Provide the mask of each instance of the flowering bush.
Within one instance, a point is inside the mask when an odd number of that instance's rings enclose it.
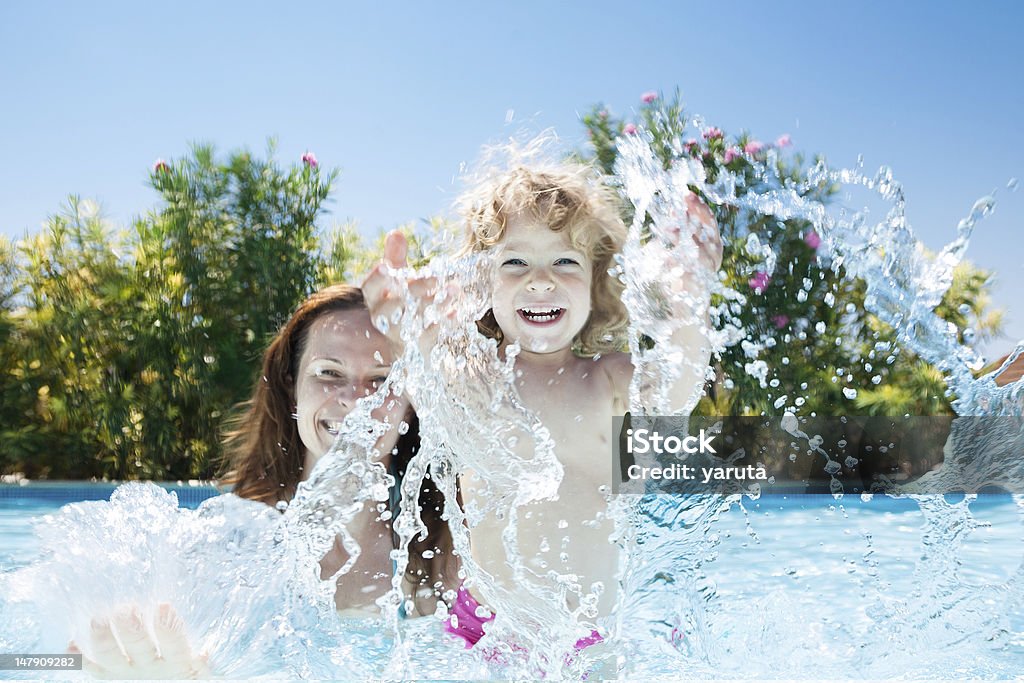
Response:
[[[728,346],[715,363],[718,377],[697,412],[716,415],[777,414],[792,408],[803,414],[950,414],[951,408],[940,373],[896,345],[894,333],[864,309],[864,283],[847,277],[843,266],[823,250],[822,239],[806,220],[784,220],[731,206],[712,206],[726,246],[720,277],[724,285],[744,295],[745,303],[714,300],[745,333],[739,343]],[[801,183],[806,180],[804,155],[784,152],[794,144],[789,134],[779,135],[773,145],[743,134],[731,138],[720,127],[704,125],[694,131],[677,94],[670,99],[644,92],[634,117],[617,119],[603,106],[596,106],[583,119],[592,148],[581,155],[592,159],[605,172],[611,174],[617,157],[616,134],[635,134],[641,126],[650,133],[654,150],[666,169],[683,157],[699,160],[712,184],[726,170],[738,176],[737,194],[759,186],[758,167],[772,169],[781,179]],[[962,330],[972,325],[991,334],[999,328],[999,314],[986,311],[988,274],[964,263],[937,312]],[[827,202],[838,188],[822,186],[810,188],[808,197]]]

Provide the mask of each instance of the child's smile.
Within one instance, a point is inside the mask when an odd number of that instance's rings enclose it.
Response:
[[[520,309],[517,311],[523,319],[528,323],[534,325],[548,325],[560,319],[565,312],[565,309],[556,307],[547,308],[533,307]]]
[[[508,341],[519,341],[525,352],[548,353],[571,349],[574,338],[585,325],[591,310],[590,291],[592,275],[592,265],[589,256],[573,247],[566,231],[555,232],[542,223],[519,215],[508,221],[503,241],[497,246],[496,261],[497,270],[492,301],[494,317]]]

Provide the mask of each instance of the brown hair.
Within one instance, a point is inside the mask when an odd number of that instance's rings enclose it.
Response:
[[[229,423],[224,443],[227,472],[220,482],[233,486],[234,495],[274,505],[280,501],[290,501],[302,476],[303,450],[296,421],[293,416],[295,401],[295,377],[309,327],[318,317],[328,312],[363,309],[365,304],[361,290],[350,285],[338,284],[319,290],[303,301],[272,341],[264,354],[260,376],[255,385],[252,397],[238,407],[242,408]]]
[[[272,505],[292,499],[301,480],[304,454],[294,414],[294,389],[299,360],[305,345],[309,328],[318,317],[329,312],[366,309],[361,289],[345,284],[336,284],[317,291],[302,302],[265,351],[260,375],[249,400],[239,405],[240,409],[229,422],[224,442],[225,474],[219,482],[232,486],[234,495]],[[448,564],[423,559],[423,551],[432,550],[436,558],[451,558],[451,535],[443,518],[444,497],[429,478],[425,478],[419,494],[421,517],[429,532],[423,540],[413,539],[409,545],[409,561],[405,576],[414,586],[429,585],[446,578],[440,568]],[[400,479],[419,446],[418,422],[413,414],[407,432],[398,438],[391,471]]]
[[[582,163],[561,162],[554,164],[515,167],[486,179],[459,199],[460,210],[466,225],[466,242],[462,253],[483,251],[492,248],[503,240],[508,221],[518,215],[537,220],[556,232],[567,230],[572,246],[589,255],[592,262],[591,315],[575,340],[577,353],[589,354],[620,350],[625,340],[629,314],[621,300],[623,286],[617,277],[609,274],[614,255],[621,250],[627,231],[620,214],[621,203],[614,189],[603,183],[591,167]],[[491,310],[478,324],[484,334],[501,341],[502,335]]]

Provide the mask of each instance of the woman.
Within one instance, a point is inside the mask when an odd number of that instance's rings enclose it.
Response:
[[[353,410],[356,401],[375,392],[387,378],[393,358],[387,339],[373,327],[360,289],[346,285],[333,285],[317,292],[303,302],[267,348],[253,394],[225,437],[226,474],[220,482],[232,487],[232,494],[274,506],[290,501],[317,461],[330,450],[344,418]],[[203,655],[193,654],[182,621],[169,605],[160,605],[150,629],[143,624],[138,608],[122,608],[110,619],[92,622],[90,658],[85,660],[85,668],[100,677],[201,677],[209,674]],[[390,590],[393,571],[391,552],[398,545],[388,521],[397,515],[396,486],[393,490],[390,515],[384,515],[369,504],[346,528],[363,550],[354,564],[337,582],[335,604],[346,615],[377,615],[376,600]],[[404,576],[405,592],[416,596],[417,614],[432,614],[439,590],[456,585],[450,533],[442,518],[443,497],[426,478],[419,496],[420,512],[429,533],[409,543],[409,562]],[[390,396],[372,416],[392,426],[377,442],[382,464],[399,479],[419,446],[416,416],[404,399]],[[333,549],[320,561],[321,579],[333,576],[350,557],[336,538]]]

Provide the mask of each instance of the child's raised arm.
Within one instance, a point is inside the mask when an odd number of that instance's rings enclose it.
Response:
[[[665,277],[661,283],[668,291],[671,309],[668,313],[678,324],[672,331],[670,343],[682,351],[682,371],[669,388],[668,395],[671,411],[691,411],[699,399],[711,353],[708,310],[711,280],[721,265],[723,248],[717,222],[708,206],[696,194],[688,193],[685,199],[685,215],[680,225],[655,226],[656,235],[644,250],[662,250],[653,260],[664,263],[663,273],[670,274],[678,271],[680,252],[686,239],[692,239],[698,250],[694,265],[683,273],[681,278]]]

